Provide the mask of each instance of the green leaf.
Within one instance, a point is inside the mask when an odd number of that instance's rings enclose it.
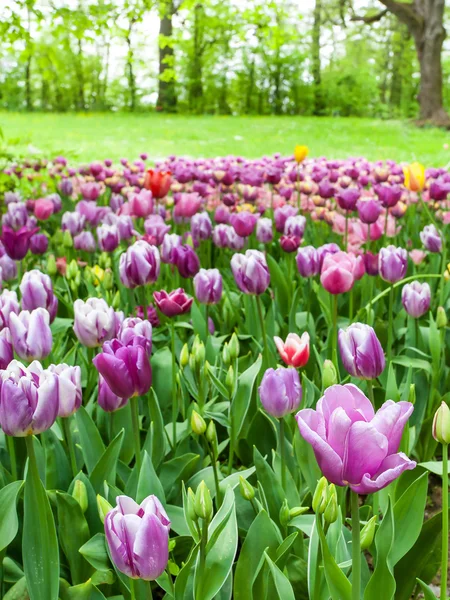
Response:
[[[388,372],[388,376],[385,395],[386,400],[392,400],[396,402],[399,400],[400,396],[396,380],[394,364],[391,361]],[[409,367],[409,362],[408,365]]]
[[[364,600],[380,600],[381,597],[384,600],[393,600],[396,588],[396,582],[393,573],[393,568],[391,560],[391,554],[394,541],[394,521],[391,500],[389,497],[388,505],[380,526],[375,537],[376,557],[376,563],[374,571],[366,587],[364,595]]]
[[[349,581],[343,572],[338,566],[333,555],[331,554],[324,534],[322,525],[319,517],[316,522],[317,531],[319,535],[322,552],[325,575],[329,590],[332,600],[351,600],[352,591],[352,587]]]
[[[257,360],[245,371],[238,378],[237,390],[231,406],[231,410],[235,426],[235,430],[234,434],[236,439],[238,438],[244,424],[245,418],[250,406],[254,385],[262,364],[262,358],[260,355]]]
[[[424,582],[422,580],[418,578],[417,581],[422,589],[422,590],[424,594],[424,600],[438,600],[436,596],[430,587]]]
[[[393,363],[406,367],[412,367],[415,369],[419,369],[424,370],[431,375],[432,369],[431,364],[424,360],[418,358],[406,356],[402,355],[403,356],[397,356],[391,359]]]
[[[441,477],[442,477],[443,473],[443,465],[442,461],[429,461],[427,462],[419,463],[418,467],[419,466],[422,467],[435,474]],[[449,463],[448,470],[449,475],[450,473],[450,465]]]
[[[91,473],[97,463],[105,450],[105,447],[99,432],[94,422],[84,407],[80,406],[79,410],[76,413],[76,419],[82,452],[88,472]]]
[[[30,600],[58,600],[59,592],[59,551],[54,518],[46,492],[39,477],[34,459],[29,460],[29,466],[25,483],[23,542],[22,548],[24,571],[27,581]],[[30,447],[32,443],[31,436],[27,441]]]
[[[266,461],[255,447],[254,450],[254,463],[256,470],[258,481],[263,488],[266,497],[271,518],[279,525],[279,513],[285,494],[282,487],[275,474]]]
[[[138,482],[136,498],[136,502],[140,503],[147,497],[152,494],[156,495],[164,505],[165,503],[165,494],[161,483],[155,471],[151,460],[146,450],[143,452],[141,469]]]
[[[151,443],[150,454],[153,465],[157,469],[163,460],[165,455],[166,443],[166,439],[164,427],[164,422],[160,407],[159,401],[153,388],[151,388],[149,398],[149,408],[151,423]]]
[[[161,469],[159,479],[163,486],[166,497],[168,501],[179,492],[179,489],[182,481],[187,481],[195,470],[200,457],[198,454],[188,453],[163,463]]]
[[[23,481],[14,481],[0,490],[0,552],[4,549],[14,540],[19,528],[19,522],[17,514],[17,500],[23,485]]]
[[[89,529],[86,520],[79,504],[71,495],[61,492],[57,492],[56,496],[57,502],[58,526],[58,533],[61,547],[67,559],[69,565],[72,581],[75,585],[85,582],[93,571],[78,550],[89,540]]]
[[[210,366],[207,372],[209,378],[214,386],[221,395],[228,400],[229,398],[229,393],[227,388],[218,378],[215,374],[214,372],[214,368]]]
[[[110,567],[110,563],[107,551],[105,536],[103,533],[97,533],[79,549],[80,554],[97,570],[108,570]]]
[[[276,590],[278,594],[278,598],[281,600],[295,600],[294,592],[291,585],[289,581],[282,571],[278,567],[270,558],[266,552],[264,552],[265,558],[269,566],[271,574],[273,578]]]
[[[270,273],[270,281],[272,289],[274,289],[277,302],[282,315],[288,315],[290,306],[290,293],[287,278],[277,262],[269,253],[266,257]]]
[[[104,481],[107,481],[113,485],[115,484],[116,470],[117,463],[119,456],[124,432],[122,429],[112,441],[95,466],[89,478],[94,490],[100,494]]]

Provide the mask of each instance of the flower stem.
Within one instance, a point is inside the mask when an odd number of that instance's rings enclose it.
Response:
[[[209,322],[208,324],[209,318],[209,306],[207,303],[205,306],[205,348],[206,346],[208,341],[209,333]]]
[[[172,365],[172,433],[173,447],[175,451],[177,441],[176,438],[177,438],[176,425],[178,413],[177,406],[177,400],[176,367],[175,344],[175,325],[173,317],[171,320],[171,343]]]
[[[392,283],[389,292],[389,305],[388,312],[389,310],[388,321],[388,336],[387,359],[387,365],[389,365],[391,361],[392,354],[393,336],[393,313],[394,293],[394,289]]]
[[[29,462],[29,469],[33,472],[36,479],[40,478],[39,474],[36,458],[33,441],[33,435],[29,435],[25,437],[27,451]]]
[[[134,579],[131,578],[129,579],[130,583],[130,588],[131,600],[136,600],[136,596],[135,583]]]
[[[441,270],[442,274],[440,282],[439,302],[439,306],[443,306],[444,302],[445,281],[445,277],[447,257],[447,247],[445,239],[445,236],[442,236],[442,242],[443,246],[442,251],[442,268]]]
[[[228,475],[231,475],[232,471],[234,456],[234,417],[233,410],[231,406],[231,399],[230,401],[230,405],[229,418],[230,422],[229,435],[229,446],[228,469]]]
[[[130,399],[131,409],[132,423],[135,451],[135,455],[136,463],[139,473],[141,468],[141,453],[140,440],[139,417],[139,411],[138,398],[134,397]]]
[[[71,417],[70,416],[66,418],[62,418],[64,433],[69,454],[70,461],[72,472],[72,476],[74,477],[77,475],[78,471],[74,446],[72,436],[70,424]]]
[[[268,368],[269,364],[268,348],[267,343],[267,339],[264,319],[262,309],[261,300],[259,295],[255,295],[258,312],[263,340],[263,348],[265,367]]]
[[[5,436],[6,438],[11,466],[11,474],[14,481],[17,481],[18,474],[17,469],[17,464],[15,448],[14,438],[10,436]]]
[[[344,251],[347,251],[348,245],[348,220],[349,214],[347,210],[345,212],[345,226],[344,245]]]
[[[351,509],[352,531],[352,600],[360,600],[361,572],[361,559],[360,536],[359,504],[359,498],[357,493],[351,491]]]
[[[282,487],[284,491],[286,488],[286,471],[285,448],[285,426],[284,419],[282,416],[280,419],[280,445],[281,467],[281,471]]]
[[[338,305],[338,295],[334,294],[332,297],[333,309],[333,326],[332,349],[332,361],[335,366],[337,373],[338,371],[337,345],[337,327]]]
[[[448,567],[449,530],[448,513],[448,501],[449,497],[448,482],[448,444],[442,444],[443,456],[443,477],[442,500],[442,555],[441,578],[441,585],[440,600],[447,600],[447,589]]]
[[[197,587],[195,596],[196,600],[201,600],[200,592],[202,591],[201,587],[204,574],[206,559],[206,547],[208,539],[208,520],[203,518],[202,533],[200,541],[199,558],[199,575]]]
[[[367,382],[368,392],[368,396],[373,406],[374,406],[374,401],[373,384],[372,379],[368,379]]]

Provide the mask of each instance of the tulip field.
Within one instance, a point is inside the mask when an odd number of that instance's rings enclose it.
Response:
[[[336,160],[311,156],[306,146],[296,146],[293,154],[250,159],[234,156],[192,160],[175,156],[153,163],[146,154],[117,161],[101,158],[81,167],[62,156],[8,162],[0,173],[1,224],[0,267],[0,596],[5,600],[309,600],[448,600],[448,445],[450,441],[450,297],[450,175],[444,168],[386,161],[371,162],[362,157]]]

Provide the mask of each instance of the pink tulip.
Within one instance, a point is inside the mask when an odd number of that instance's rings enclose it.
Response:
[[[280,338],[276,336],[274,337],[274,341],[281,358],[285,364],[296,368],[300,368],[306,365],[309,359],[310,351],[309,343],[310,339],[308,332],[304,332],[301,337],[294,333],[289,333],[285,342]]]
[[[36,201],[34,207],[34,213],[38,220],[47,220],[53,214],[54,210],[54,205],[51,199],[47,198],[42,198],[37,200]]]
[[[355,278],[356,258],[351,255],[344,252],[339,252],[335,254],[327,254],[324,260],[321,273],[321,283],[326,290],[332,294],[338,294],[346,292],[350,290],[354,284]]]

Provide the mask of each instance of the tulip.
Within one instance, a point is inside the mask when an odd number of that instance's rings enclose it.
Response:
[[[308,154],[309,150],[307,146],[301,145],[296,145],[294,149],[294,158],[295,160],[298,164],[304,161]]]
[[[256,237],[259,243],[270,243],[273,239],[272,220],[268,218],[259,218],[256,225]]]
[[[71,234],[73,236],[80,234],[83,230],[84,225],[86,220],[86,217],[78,212],[65,212],[62,217],[61,224],[61,229],[64,231],[68,230]]]
[[[263,253],[256,250],[247,250],[245,254],[234,254],[231,260],[231,267],[235,281],[240,290],[247,294],[254,294],[258,295],[263,293],[269,285],[270,281],[270,273]]]
[[[29,362],[33,360],[40,360],[46,357],[50,354],[52,347],[52,333],[50,327],[50,316],[48,312],[45,308],[37,308],[31,311],[23,310],[18,314],[10,313],[9,324],[14,350],[20,358]]]
[[[151,368],[148,356],[144,347],[140,345],[125,346],[117,338],[109,342],[105,342],[100,353],[93,359],[93,363],[97,370],[103,377],[113,393],[122,398],[130,398],[140,396],[146,394],[150,388],[152,379],[152,375]]]
[[[312,445],[319,466],[323,474],[328,480],[336,485],[349,487],[358,494],[369,494],[384,488],[406,471],[415,468],[416,463],[398,451],[404,427],[413,410],[413,405],[408,402],[394,402],[389,400],[383,404],[376,414],[369,399],[353,384],[330,386],[316,405],[316,410],[305,409],[296,414],[296,418],[302,437]]]
[[[339,294],[349,291],[353,286],[355,279],[354,273],[355,265],[355,260],[353,256],[343,252],[339,252],[334,254],[327,254],[323,262],[320,279],[323,286],[330,294]]]
[[[437,201],[442,201],[446,200],[450,191],[450,184],[447,182],[439,180],[432,182],[429,186],[429,195],[430,199]]]
[[[49,198],[42,198],[35,201],[34,207],[34,214],[38,220],[46,220],[50,218],[55,210],[54,202]]]
[[[164,289],[158,292],[154,292],[153,295],[155,302],[159,310],[167,317],[171,317],[186,313],[190,310],[194,298],[188,296],[182,288],[179,288],[168,293]]]
[[[25,272],[20,285],[21,298],[22,308],[26,310],[31,311],[42,306],[49,312],[50,320],[52,323],[56,316],[58,305],[58,300],[54,293],[51,278],[36,269],[33,270]]]
[[[379,255],[379,272],[382,279],[391,283],[395,283],[405,277],[407,270],[408,255],[406,250],[399,247],[397,248],[392,245],[390,245],[385,248],[381,248]]]
[[[283,206],[275,209],[274,214],[275,225],[276,229],[279,233],[283,233],[287,219],[291,216],[295,216],[298,212],[298,208],[288,204]]]
[[[159,316],[155,307],[149,304],[146,308],[144,313],[144,306],[136,306],[136,316],[142,319],[147,319],[153,327],[158,327],[160,324]]]
[[[15,202],[9,203],[7,207],[7,211],[2,217],[2,224],[14,230],[19,230],[27,225],[28,217],[27,205],[23,202]]]
[[[101,185],[97,183],[93,182],[84,182],[80,187],[80,189],[83,199],[89,201],[95,201],[100,195],[101,189]]]
[[[41,433],[49,429],[55,421],[58,413],[59,401],[57,376],[48,370],[43,370],[38,362],[33,363],[27,368],[18,361],[13,360],[5,370],[0,371],[0,426],[6,435],[17,437],[23,437]]]
[[[0,370],[6,369],[10,362],[13,360],[14,356],[11,333],[8,327],[4,327],[0,332]]]
[[[166,233],[163,239],[161,249],[161,260],[165,263],[170,264],[174,264],[175,260],[175,248],[176,248],[182,245],[182,239],[180,235],[174,234],[168,234]]]
[[[399,187],[395,187],[388,185],[374,185],[374,190],[378,197],[384,207],[388,209],[393,207],[400,201],[402,194],[402,189]]]
[[[424,166],[417,162],[415,162],[403,168],[404,178],[404,184],[407,189],[414,192],[421,192],[424,188],[426,179]]]
[[[409,315],[414,318],[419,318],[429,310],[431,301],[431,291],[428,283],[422,283],[415,281],[409,284],[405,284],[402,290],[402,304],[408,314]]]
[[[261,402],[266,412],[275,417],[281,418],[290,413],[294,412],[299,407],[302,397],[302,389],[298,373],[295,369],[279,367],[276,370],[271,368],[265,372],[258,391],[260,396]]]
[[[118,337],[121,343],[126,346],[131,345],[139,345],[143,346],[148,356],[150,357],[152,349],[152,326],[150,321],[142,319],[138,317],[129,317],[124,320],[121,326]]]
[[[17,295],[15,291],[8,290],[4,290],[0,295],[0,330],[6,327],[9,327],[9,319],[12,312],[19,314],[20,310],[20,306],[18,300]]]
[[[201,269],[195,276],[193,281],[194,285],[195,294],[198,301],[204,304],[217,304],[220,300],[222,296],[222,289],[223,285],[222,281],[222,277],[218,269]]]
[[[310,351],[309,343],[310,341],[310,337],[308,333],[304,332],[301,337],[294,333],[289,333],[285,342],[280,338],[276,336],[274,337],[274,341],[281,358],[287,365],[297,368],[300,368],[306,365],[309,359]]]
[[[306,247],[299,248],[297,254],[296,259],[297,267],[299,272],[302,277],[312,277],[318,275],[320,271],[319,260],[319,255],[317,250],[312,246],[304,246]]]
[[[7,226],[3,226],[0,238],[5,249],[6,254],[13,260],[22,260],[26,255],[30,246],[30,240],[38,230],[38,228],[31,228],[23,227],[16,231]]]
[[[114,412],[124,407],[128,402],[129,398],[121,398],[115,394],[113,392],[104,379],[100,374],[99,376],[98,391],[98,395],[97,400],[100,407],[106,412]]]
[[[164,219],[159,215],[151,215],[144,221],[144,227],[146,234],[154,239],[154,244],[158,246],[162,244],[166,234],[170,231],[170,225],[167,225]]]
[[[340,329],[338,333],[338,343],[340,354],[344,367],[351,376],[363,379],[373,379],[381,375],[385,367],[385,361],[384,352],[373,328],[368,325],[360,323],[354,323],[345,330]]]
[[[144,187],[152,193],[154,198],[159,199],[164,198],[168,193],[170,189],[171,183],[171,171],[161,171],[150,169],[148,169],[145,178],[144,183]]]
[[[117,321],[117,317],[113,308],[108,306],[105,300],[97,298],[90,298],[85,302],[80,299],[75,300],[74,305],[74,313],[75,317],[74,324],[74,331],[80,343],[90,348],[98,347],[102,345],[104,341],[110,340],[116,335]]]
[[[306,224],[306,218],[302,215],[297,215],[293,216],[289,216],[286,220],[284,228],[284,234],[288,236],[294,236],[301,239],[303,237]]]
[[[180,219],[190,219],[194,214],[198,212],[200,208],[202,203],[202,199],[197,193],[193,192],[194,193],[184,193],[179,196],[178,200],[175,205],[174,210],[174,217]]]
[[[258,218],[258,216],[248,211],[241,211],[243,212],[235,213],[231,214],[230,219],[230,223],[238,236],[242,237],[246,237],[250,236],[253,232],[255,228]]]
[[[351,211],[355,210],[358,201],[360,197],[361,193],[359,189],[354,187],[340,190],[336,195],[336,199],[338,204],[341,209],[347,211]]]
[[[30,239],[30,251],[35,255],[40,255],[44,254],[47,250],[49,245],[49,241],[48,237],[44,234],[34,234]]]
[[[68,417],[77,411],[81,405],[82,401],[81,374],[81,370],[79,366],[70,366],[66,364],[49,365],[48,371],[57,375],[59,404],[58,413],[58,417]]]
[[[200,268],[200,262],[197,255],[191,246],[187,245],[182,245],[175,247],[173,256],[175,265],[183,278],[190,278],[197,274]]]
[[[13,280],[17,278],[17,265],[16,261],[12,259],[5,253],[4,255],[0,257],[1,278],[5,281]],[[0,251],[4,249],[0,246]]]
[[[339,252],[341,251],[339,247],[336,243],[328,243],[316,249],[318,250],[317,251],[319,259],[319,272],[321,271],[323,263],[327,254],[334,254]]]
[[[434,224],[426,225],[421,233],[420,231],[420,238],[424,246],[428,251],[433,253],[437,253],[441,252],[442,248],[442,241],[441,237]]]
[[[366,273],[370,276],[377,276],[379,273],[378,262],[379,264],[379,258],[378,254],[374,254],[368,250],[363,256],[365,269]]]
[[[376,222],[381,213],[382,208],[380,203],[376,199],[372,198],[366,199],[360,199],[357,204],[358,215],[362,223],[368,224],[372,224]]]
[[[450,444],[450,410],[446,402],[442,401],[440,406],[436,412],[433,419],[432,432],[433,438],[438,442],[444,445]]]
[[[279,241],[280,245],[284,252],[289,253],[295,252],[299,247],[301,242],[301,238],[291,235],[282,235]]]
[[[129,201],[129,214],[136,217],[141,218],[145,218],[153,212],[153,197],[152,192],[144,189],[137,194],[131,194]]]
[[[99,247],[101,251],[106,252],[113,252],[119,245],[120,241],[120,237],[118,227],[115,225],[111,225],[103,224],[97,228],[97,238]]]
[[[83,251],[91,253],[96,251],[96,243],[93,234],[89,231],[83,231],[77,235],[73,239],[74,249]]]
[[[154,246],[152,246],[143,240],[138,240],[131,246],[120,256],[119,273],[121,282],[128,288],[133,288],[150,283],[154,283],[158,278],[160,271],[160,257],[158,249]]]

